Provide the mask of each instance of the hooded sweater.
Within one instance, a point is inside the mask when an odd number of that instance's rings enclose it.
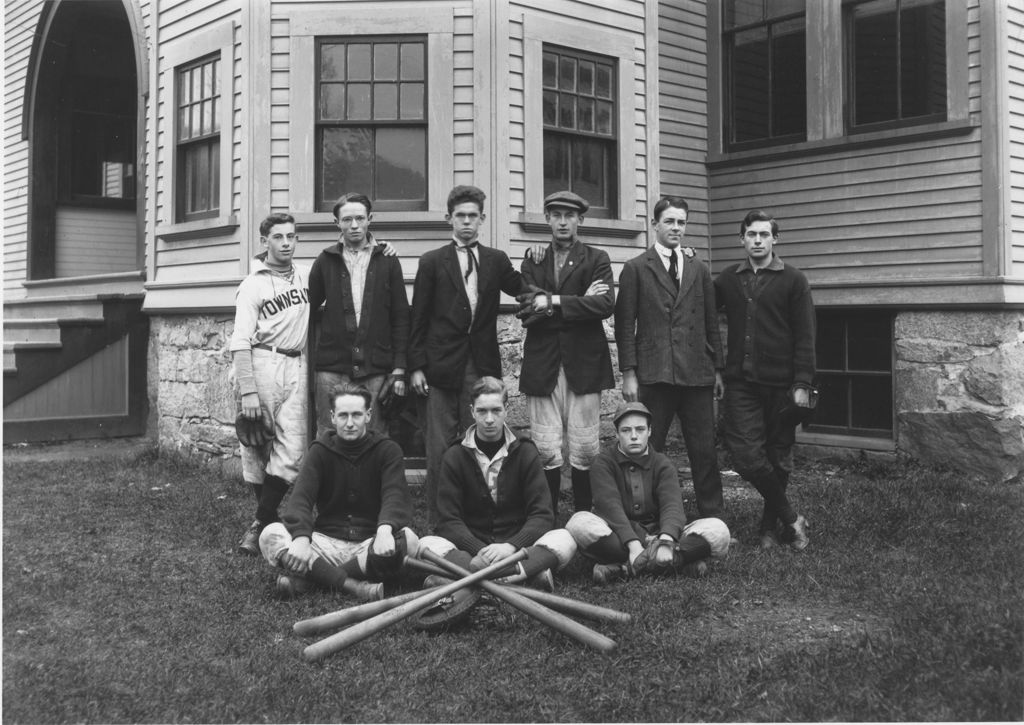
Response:
[[[403,455],[399,445],[383,434],[371,431],[358,441],[350,442],[342,440],[334,430],[329,430],[316,439],[304,457],[302,466],[282,515],[283,522],[293,537],[310,536],[313,531],[338,539],[361,541],[374,536],[379,525],[388,523],[396,531],[410,524],[412,516],[411,499],[405,476]]]

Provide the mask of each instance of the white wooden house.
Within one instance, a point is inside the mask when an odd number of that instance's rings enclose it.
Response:
[[[1024,14],[1007,0],[232,0],[9,0],[5,3],[4,274],[4,440],[149,433],[163,446],[230,462],[234,407],[226,374],[234,291],[258,248],[257,222],[269,211],[290,210],[299,221],[301,259],[308,262],[336,238],[329,207],[341,192],[358,188],[375,200],[373,232],[397,245],[410,284],[421,253],[445,242],[444,201],[451,185],[472,182],[488,192],[485,240],[518,262],[529,244],[548,239],[541,203],[546,191],[570,185],[592,201],[584,238],[607,249],[616,267],[646,247],[649,210],[659,194],[679,194],[691,201],[688,240],[717,270],[739,258],[738,222],[750,207],[773,211],[783,228],[780,255],[809,273],[819,311],[822,410],[800,436],[805,445],[899,452],[1010,478],[1024,469]],[[507,378],[515,384],[521,332],[509,314],[501,320]]]

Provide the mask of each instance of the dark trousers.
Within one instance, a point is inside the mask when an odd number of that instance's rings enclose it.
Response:
[[[785,495],[785,487],[792,469],[792,450],[795,440],[795,426],[783,424],[779,416],[788,395],[788,388],[763,385],[740,380],[726,382],[723,404],[723,437],[732,455],[735,468],[742,477],[753,484],[785,523],[791,523],[794,516]]]
[[[678,418],[688,454],[698,511],[701,517],[721,517],[723,506],[722,486],[715,444],[715,431],[713,386],[680,386],[665,384],[639,385],[638,398],[651,412],[653,417],[650,443],[658,452],[663,452],[668,432],[674,418]]]

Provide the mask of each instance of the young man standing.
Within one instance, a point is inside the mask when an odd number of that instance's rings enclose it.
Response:
[[[483,191],[473,186],[457,186],[448,194],[446,219],[453,228],[453,241],[420,257],[414,285],[408,358],[411,387],[420,396],[425,397],[425,442],[427,465],[426,494],[428,509],[428,526],[437,524],[437,479],[441,459],[447,447],[457,441],[469,423],[470,389],[481,376],[503,376],[497,338],[497,318],[501,291],[513,296],[527,293],[527,286],[504,252],[483,246],[479,241],[479,231],[485,220]]]
[[[678,571],[698,577],[706,573],[708,558],[725,556],[731,541],[728,527],[719,518],[700,518],[687,525],[676,469],[669,459],[649,445],[653,415],[642,402],[629,402],[620,407],[614,418],[617,440],[615,447],[598,455],[593,465],[594,512],[576,512],[566,525],[581,551],[598,562],[593,569],[594,582],[601,584],[642,573],[666,573]]]
[[[521,267],[525,282],[551,293],[539,296],[528,308],[524,323],[526,332],[519,390],[527,396],[532,439],[539,448],[556,517],[561,479],[563,436],[566,432],[575,511],[589,511],[592,504],[589,468],[599,449],[601,391],[615,386],[610,355],[602,321],[614,313],[613,277],[608,253],[579,242],[578,230],[589,207],[585,199],[567,190],[551,194],[544,200],[545,215],[552,232],[552,242],[541,263],[527,257]]]
[[[681,247],[688,215],[688,203],[680,197],[666,196],[654,205],[652,222],[655,235],[655,245],[623,265],[615,315],[615,325],[624,400],[643,402],[653,415],[651,442],[656,451],[664,451],[667,434],[674,418],[678,417],[689,459],[699,516],[720,517],[723,511],[723,495],[715,443],[714,397],[721,397],[724,360],[714,300],[713,280],[707,266],[694,257],[685,255]]]
[[[384,248],[369,231],[372,218],[370,199],[363,194],[347,193],[338,199],[333,209],[335,221],[341,232],[340,242],[323,250],[311,268],[309,282],[310,309],[313,315],[325,303],[314,360],[318,436],[332,428],[329,395],[334,386],[344,382],[354,382],[365,386],[373,397],[371,420],[375,429],[385,432],[386,422],[380,412],[379,397],[390,386],[395,395],[405,396],[405,375],[409,322],[409,307],[401,265],[397,256],[387,256]]]
[[[383,598],[383,584],[371,584],[365,580],[385,581],[397,577],[406,553],[416,554],[419,538],[407,527],[411,521],[411,500],[405,477],[403,455],[397,443],[370,429],[372,396],[365,387],[344,382],[330,393],[332,429],[321,434],[310,448],[280,521],[266,526],[259,539],[260,549],[270,565],[287,572],[277,578],[278,592],[290,597],[316,585],[330,589],[339,589],[368,601]]]
[[[777,519],[782,521],[781,539],[798,551],[807,547],[806,520],[794,511],[785,493],[792,468],[792,449],[795,439],[795,424],[781,413],[790,403],[807,409],[815,371],[815,312],[809,284],[803,273],[773,253],[780,233],[776,220],[762,211],[750,211],[740,224],[740,238],[747,259],[722,271],[714,282],[718,307],[725,309],[728,323],[728,352],[725,369],[724,435],[737,471],[758,490],[765,502],[760,528],[762,547],[778,544]]]
[[[298,239],[293,216],[277,212],[266,217],[260,225],[262,252],[253,262],[253,269],[237,289],[235,323],[229,346],[232,356],[232,372],[240,402],[241,414],[250,419],[272,423],[273,439],[261,446],[240,446],[244,481],[251,484],[257,500],[255,519],[239,543],[239,552],[254,555],[259,554],[258,537],[265,526],[278,520],[278,507],[298,473],[300,463],[307,446],[307,401],[308,391],[306,350],[309,310],[307,271],[292,263]]]
[[[441,467],[437,494],[439,519],[435,535],[423,537],[419,545],[468,569],[478,570],[503,559],[526,547],[530,555],[513,570],[497,573],[499,577],[510,576],[516,581],[530,579],[549,591],[553,588],[551,570],[565,567],[576,553],[573,537],[564,529],[554,529],[554,516],[538,450],[529,439],[518,439],[506,424],[507,391],[503,381],[484,375],[472,386],[470,409],[474,422],[466,432],[460,444],[454,445],[445,452]]]

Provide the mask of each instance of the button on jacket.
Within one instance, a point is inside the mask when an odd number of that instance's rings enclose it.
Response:
[[[569,250],[566,260],[556,283],[554,244],[550,246],[542,263],[527,258],[522,265],[522,272],[526,282],[550,293],[560,295],[561,302],[550,317],[535,322],[527,328],[520,380],[520,391],[528,395],[549,396],[557,384],[559,369],[564,368],[568,386],[576,394],[589,394],[615,387],[609,348],[602,320],[611,316],[614,310],[613,277],[608,253],[576,241]],[[610,287],[603,295],[583,296],[591,283],[599,278]]]
[[[715,305],[714,286],[707,265],[694,257],[685,261],[678,291],[673,283],[658,252],[653,248],[626,262],[620,275],[615,314],[615,327],[620,370],[636,370],[638,382],[645,385],[666,384],[681,386],[712,386],[715,381],[715,370],[725,366]]]

